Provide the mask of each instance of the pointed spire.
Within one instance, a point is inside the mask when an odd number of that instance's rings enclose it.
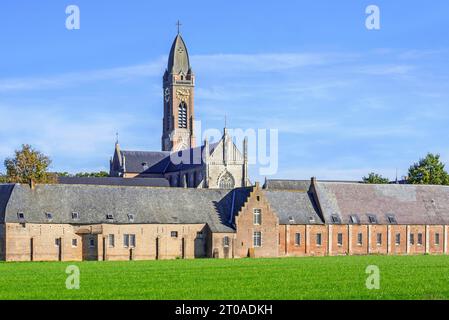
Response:
[[[186,45],[181,35],[179,33],[175,39],[172,45],[169,56],[167,69],[168,73],[173,74],[177,74],[184,73],[186,76],[191,70],[188,52]]]

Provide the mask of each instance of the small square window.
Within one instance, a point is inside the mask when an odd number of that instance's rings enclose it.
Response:
[[[24,220],[25,218],[25,216],[23,212],[18,212],[17,216],[18,214],[18,217],[19,220]]]
[[[106,217],[106,219],[110,221],[114,220],[114,218],[113,214],[107,214]]]
[[[295,221],[294,217],[293,216],[289,216],[289,223],[294,223]]]
[[[171,237],[174,238],[178,238],[178,232],[176,231],[171,231]]]
[[[315,218],[313,216],[309,216],[309,222],[313,223],[314,221],[315,223]]]
[[[77,239],[72,239],[72,247],[77,247],[78,246],[78,242]]]
[[[79,220],[79,213],[77,212],[72,212],[72,220]]]
[[[53,217],[52,213],[46,213],[46,216],[47,220],[52,220],[53,218]]]
[[[134,214],[128,214],[128,218],[129,222],[134,222],[135,218]]]

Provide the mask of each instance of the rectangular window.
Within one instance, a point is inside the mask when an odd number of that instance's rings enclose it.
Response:
[[[77,239],[72,239],[72,247],[77,247],[78,245]]]
[[[342,246],[343,244],[343,235],[342,233],[338,233],[337,236],[337,242],[338,246]]]
[[[391,224],[397,224],[397,222],[396,218],[392,215],[391,215],[386,218],[388,218],[388,222]]]
[[[72,219],[75,220],[79,220],[79,213],[77,212],[72,212]]]
[[[362,233],[358,233],[357,243],[358,245],[362,245],[363,243],[363,235]]]
[[[261,210],[259,209],[254,209],[254,220],[253,218],[254,225],[261,225]]]
[[[316,234],[316,242],[317,246],[321,246],[322,244],[322,235],[323,234],[320,233]]]
[[[414,235],[415,234],[410,234],[410,244],[413,245],[415,244]]]
[[[262,245],[262,236],[261,232],[254,232],[253,238],[254,242],[254,247],[261,247]]]
[[[135,234],[131,234],[130,237],[130,242],[129,240],[130,244],[130,247],[134,247],[132,248],[136,247],[136,238]]]
[[[368,216],[369,220],[369,223],[372,224],[377,224],[377,219],[374,215],[370,215]]]
[[[382,235],[381,233],[377,233],[377,245],[382,245]]]
[[[300,246],[301,244],[301,235],[300,233],[296,233],[295,236],[295,244],[296,246]]]
[[[25,218],[25,216],[23,212],[19,212],[18,215],[18,219],[20,220],[24,220]]]
[[[418,233],[417,242],[418,245],[422,245],[423,243],[423,237],[422,233]]]
[[[171,234],[172,239],[173,238],[177,238],[178,236],[178,232],[176,231],[172,231]]]
[[[332,215],[331,218],[333,223],[338,224],[340,223],[340,219],[338,215]]]
[[[398,233],[396,235],[395,243],[396,245],[400,245],[401,241],[401,235],[402,234]]]
[[[55,241],[55,246],[60,246],[61,242],[61,239],[60,238],[56,238]]]
[[[89,241],[89,246],[90,248],[94,248],[95,246],[95,239],[94,238],[90,238]]]
[[[354,224],[358,224],[358,220],[357,216],[353,215],[351,215],[350,218],[351,223]]]
[[[108,237],[108,243],[110,248],[116,247],[115,246],[115,235],[113,234],[109,234]]]
[[[439,245],[440,243],[440,234],[439,233],[435,233],[435,245]]]
[[[223,246],[225,247],[229,247],[230,243],[230,240],[228,236],[225,236],[223,239]]]
[[[124,239],[123,237],[124,241],[123,239],[123,244],[125,248],[129,247],[129,234],[124,234]]]
[[[52,213],[46,213],[46,216],[47,220],[51,220],[50,221],[54,218],[53,217]]]

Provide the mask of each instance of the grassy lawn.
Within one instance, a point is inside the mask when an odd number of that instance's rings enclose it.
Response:
[[[353,256],[351,257],[340,257],[221,260],[188,260],[133,262],[31,263],[0,263],[0,300],[7,299],[166,299],[170,300],[185,299],[385,299],[449,299],[449,256]],[[72,263],[80,268],[80,290],[67,290],[65,286],[66,277],[65,268]],[[379,266],[381,277],[380,290],[368,290],[365,285],[368,276],[365,272],[367,265]]]

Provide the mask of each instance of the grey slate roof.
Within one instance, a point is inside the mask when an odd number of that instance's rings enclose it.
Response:
[[[160,165],[168,156],[169,159],[170,152],[158,151],[125,151],[121,151],[122,157],[124,156],[125,160],[125,164],[126,172],[136,173],[140,173],[145,171],[154,166],[161,169],[155,171],[159,172],[163,172],[164,167],[161,168]]]
[[[15,185],[11,184],[0,184],[0,223],[4,222],[5,218],[6,208],[12,191]]]
[[[316,186],[317,196],[323,212],[324,218],[327,223],[332,223],[332,215],[336,214],[342,219],[342,223],[350,223],[350,216],[355,215],[360,219],[360,223],[365,224],[369,223],[368,214],[376,215],[379,224],[388,224],[388,215],[394,215],[398,224],[449,224],[449,186],[409,185],[388,184],[380,185],[353,183],[329,182],[323,182],[317,181]]]
[[[5,212],[5,222],[19,223],[17,213],[22,211],[25,215],[25,222],[32,223],[49,223],[86,224],[109,223],[105,215],[114,214],[114,223],[123,224],[208,224],[213,232],[234,232],[229,222],[232,206],[232,198],[228,195],[230,190],[166,188],[110,186],[74,185],[37,185],[33,191],[28,185],[15,184],[9,198]],[[80,219],[76,221],[72,220],[72,212],[79,212]],[[47,220],[46,213],[52,213],[53,217],[52,221]],[[133,222],[129,222],[128,215],[132,213],[135,217]],[[2,190],[2,197],[10,190]]]
[[[279,224],[322,224],[324,223],[319,215],[313,200],[308,192],[288,190],[265,190],[264,193],[268,200],[272,209],[279,215]]]
[[[125,156],[125,168],[127,173],[154,174],[163,174],[167,172],[175,172],[177,171],[191,169],[204,164],[202,153],[204,150],[204,146],[186,149],[173,154],[169,152],[157,152],[149,151],[151,152],[135,151],[121,151],[121,154]],[[219,143],[219,142],[210,144],[209,149],[211,155]],[[180,161],[185,159],[188,161]],[[143,164],[146,164],[146,169]]]
[[[58,177],[58,184],[70,184],[93,185],[116,186],[135,186],[158,187],[170,187],[169,181],[164,178],[132,178],[132,179],[116,177]]]
[[[295,190],[308,191],[310,187],[310,180],[293,180],[271,179],[267,179],[264,185],[264,189],[271,190]]]

